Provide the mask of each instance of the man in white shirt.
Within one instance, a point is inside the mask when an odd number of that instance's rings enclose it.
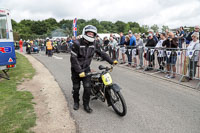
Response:
[[[183,75],[186,76],[187,72],[187,67],[189,72],[189,73],[188,77],[185,77],[181,80],[182,82],[192,80],[193,78],[193,76],[194,78],[196,74],[196,70],[197,64],[199,60],[199,53],[200,47],[199,38],[199,34],[196,32],[195,32],[190,36],[192,36],[192,40],[188,46],[187,44],[186,58],[184,62],[184,64]]]

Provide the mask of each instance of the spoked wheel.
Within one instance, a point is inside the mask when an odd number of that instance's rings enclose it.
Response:
[[[116,92],[112,89],[110,89],[110,95],[111,103],[112,107],[116,113],[120,116],[125,116],[127,112],[127,107],[124,99],[121,93],[122,92]]]

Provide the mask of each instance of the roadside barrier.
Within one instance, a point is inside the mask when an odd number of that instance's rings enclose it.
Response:
[[[128,46],[130,47],[126,47],[126,53],[128,61],[128,63],[132,65],[131,66],[135,67],[144,71],[148,71],[155,70],[163,72],[169,74],[168,78],[174,78],[174,76],[179,75],[180,77],[179,82],[185,82],[193,79],[200,80],[200,50],[189,50],[182,48],[165,48],[145,47],[137,47],[131,46],[133,47]],[[200,81],[196,87],[197,89],[200,85]]]

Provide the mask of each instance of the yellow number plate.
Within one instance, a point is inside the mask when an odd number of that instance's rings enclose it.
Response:
[[[102,75],[102,79],[104,84],[107,85],[113,84],[112,83],[112,79],[110,74],[109,73],[105,73],[107,74]]]

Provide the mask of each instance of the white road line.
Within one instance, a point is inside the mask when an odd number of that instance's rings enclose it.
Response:
[[[56,59],[61,59],[59,60],[63,59],[63,57],[59,57],[54,55],[52,56]]]

